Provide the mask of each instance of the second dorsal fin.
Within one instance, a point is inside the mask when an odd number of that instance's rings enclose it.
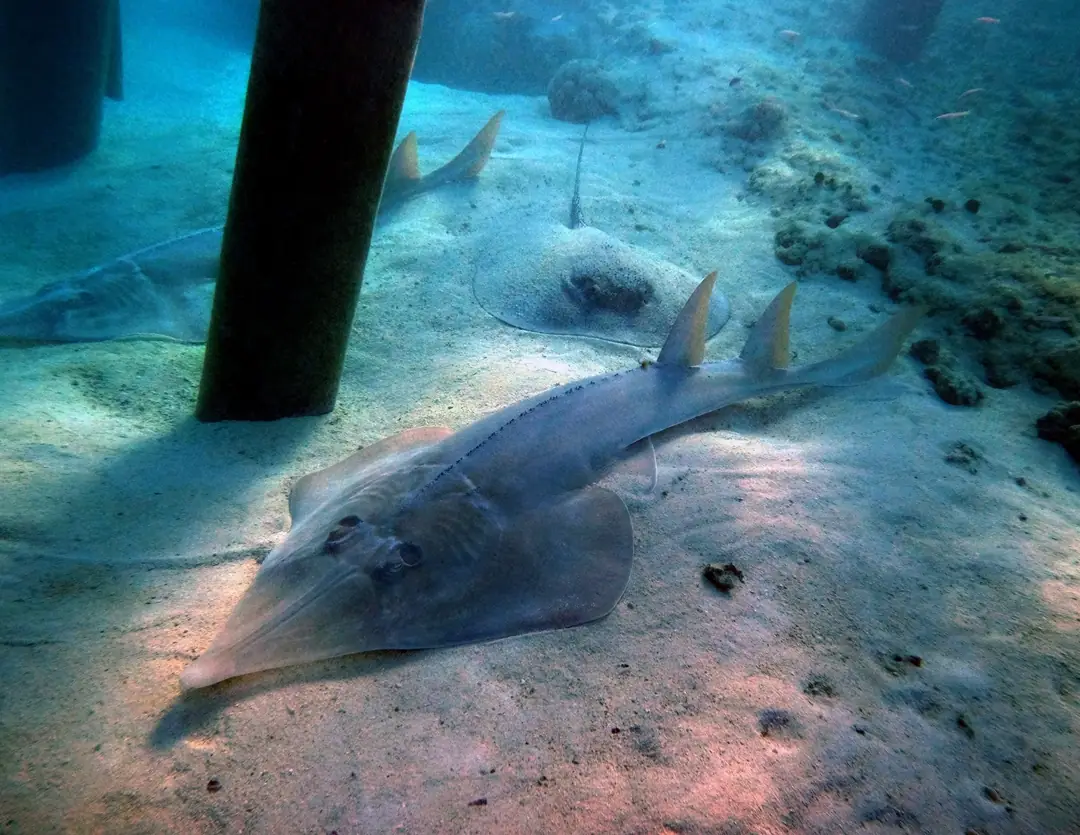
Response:
[[[739,357],[745,368],[751,376],[760,378],[775,370],[787,367],[790,357],[789,338],[789,325],[790,313],[797,286],[793,281],[779,292],[753,326]]]
[[[395,150],[388,165],[386,178],[387,186],[404,181],[418,181],[421,177],[418,164],[417,137],[415,131],[410,131]]]

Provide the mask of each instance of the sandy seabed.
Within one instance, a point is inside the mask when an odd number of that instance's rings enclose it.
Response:
[[[286,526],[290,482],[388,434],[419,425],[461,426],[491,410],[560,382],[633,365],[647,353],[630,347],[511,330],[483,313],[470,294],[487,230],[520,212],[561,218],[567,208],[578,129],[550,120],[540,99],[483,96],[415,85],[401,127],[420,132],[422,164],[445,160],[499,107],[509,112],[493,158],[477,185],[431,193],[383,221],[373,245],[338,407],[330,416],[264,424],[199,424],[190,417],[203,349],[150,341],[3,350],[0,367],[0,832],[590,833],[1080,832],[1080,476],[1059,447],[1036,440],[1030,421],[1046,401],[1020,389],[996,394],[976,411],[945,406],[905,356],[888,377],[853,389],[792,394],[741,404],[658,437],[659,487],[651,493],[620,484],[634,521],[636,553],[629,589],[608,618],[580,628],[440,651],[365,654],[248,677],[181,697],[178,673],[205,648]],[[7,184],[0,233],[6,294],[223,218],[243,85],[198,83],[204,108],[178,118],[162,97],[140,111],[137,78],[124,105],[111,108],[101,149],[75,170]],[[750,323],[788,278],[773,257],[767,209],[739,200],[733,180],[700,169],[701,141],[594,126],[582,188],[589,222],[700,274],[717,267],[734,316],[709,349],[714,358],[736,354]],[[872,287],[810,280],[801,285],[792,324],[796,362],[830,356],[888,315],[890,306]],[[702,580],[703,564],[734,562],[745,578],[726,596]],[[847,321],[843,334],[826,325],[830,315]]]

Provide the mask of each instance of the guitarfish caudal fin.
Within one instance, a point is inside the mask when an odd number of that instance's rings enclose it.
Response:
[[[873,330],[859,342],[830,359],[787,370],[790,357],[789,325],[791,308],[797,286],[793,282],[779,292],[753,326],[739,357],[743,370],[751,380],[765,381],[774,376],[784,376],[784,385],[848,386],[864,382],[882,374],[890,367],[925,310],[921,307],[906,308]],[[703,279],[680,312],[660,353],[657,363],[691,367],[703,364],[705,349],[705,329],[709,300],[716,278],[715,271]]]
[[[504,113],[500,110],[492,116],[484,127],[459,154],[439,168],[426,175],[421,175],[418,162],[417,138],[415,131],[408,134],[396,148],[389,163],[382,198],[383,207],[402,201],[446,183],[464,181],[477,177],[488,161],[495,143]]]
[[[864,382],[885,373],[901,350],[905,341],[925,312],[923,306],[904,309],[876,328],[862,340],[833,358],[796,369],[801,379],[810,384],[828,386],[849,386]]]
[[[462,151],[452,160],[436,172],[446,170],[448,176],[454,179],[465,179],[478,176],[488,161],[492,152],[505,111],[500,110],[493,115],[486,124]]]

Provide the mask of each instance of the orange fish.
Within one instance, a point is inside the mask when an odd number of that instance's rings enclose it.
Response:
[[[950,120],[959,119],[968,116],[972,111],[966,110],[964,111],[957,111],[944,113],[935,117],[936,120]]]

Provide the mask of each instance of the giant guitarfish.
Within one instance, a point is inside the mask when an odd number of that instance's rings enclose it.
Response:
[[[44,285],[32,295],[0,302],[0,345],[97,341],[118,339],[153,338],[200,344],[206,341],[220,257],[223,227],[219,226],[198,230],[130,253],[79,274]],[[490,157],[504,113],[499,110],[459,154],[444,165],[423,176],[419,171],[416,132],[410,132],[394,151],[389,164],[379,207],[380,213],[393,210],[407,200],[444,185],[476,178]]]
[[[341,462],[299,479],[290,496],[291,531],[269,554],[211,647],[181,674],[184,688],[204,687],[240,674],[370,650],[444,647],[581,624],[603,617],[614,607],[627,583],[634,554],[630,513],[616,492],[592,485],[621,462],[640,455],[655,467],[651,435],[745,398],[800,386],[847,386],[886,372],[918,318],[918,310],[905,309],[833,359],[788,369],[788,321],[795,285],[782,289],[755,324],[738,359],[702,362],[714,272],[700,283],[678,315],[656,362],[562,385],[506,407],[458,431],[442,428],[411,429],[358,451]]]

